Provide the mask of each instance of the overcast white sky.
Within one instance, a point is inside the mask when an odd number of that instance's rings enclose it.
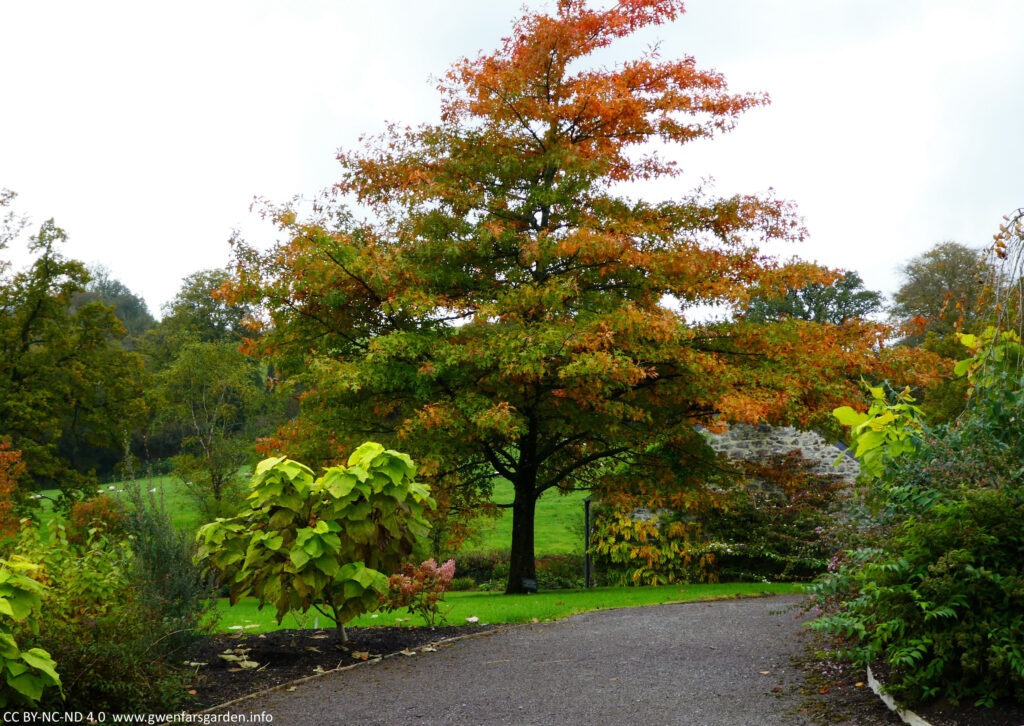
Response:
[[[521,7],[521,0],[374,0],[212,0],[165,3],[57,0],[0,0],[0,186],[19,192],[17,207],[37,224],[51,216],[70,233],[67,255],[106,266],[158,312],[188,273],[228,262],[228,238],[236,227],[252,242],[269,242],[273,235],[248,210],[254,195],[282,202],[297,194],[312,195],[336,180],[335,150],[354,146],[360,133],[380,131],[387,119],[412,124],[437,119],[437,96],[429,77],[440,75],[457,57],[495,48]],[[685,54],[724,73],[734,91],[766,91],[774,103],[747,114],[731,134],[685,147],[678,154],[687,175],[642,193],[669,197],[712,175],[718,193],[775,191],[797,203],[810,231],[809,241],[781,252],[860,272],[869,286],[891,294],[898,285],[897,266],[941,240],[952,239],[976,246],[987,244],[1002,215],[1024,204],[1024,3],[1005,0],[689,0],[685,17],[617,46],[607,57],[626,59],[660,38],[663,57]],[[526,0],[530,8],[550,7],[544,0]]]

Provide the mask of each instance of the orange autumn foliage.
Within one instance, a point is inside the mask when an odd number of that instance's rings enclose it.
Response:
[[[25,473],[25,467],[21,459],[21,451],[11,450],[7,442],[0,442],[0,539],[12,536],[17,533],[19,526],[19,520],[14,511],[14,502],[19,479]]]
[[[341,179],[305,219],[288,206],[265,206],[286,239],[265,252],[235,240],[236,277],[222,292],[229,299],[261,307],[261,336],[251,350],[273,357],[276,366],[302,394],[302,416],[273,443],[286,451],[315,449],[327,458],[367,438],[392,443],[415,456],[448,512],[479,512],[496,474],[515,484],[509,591],[534,578],[533,523],[535,501],[546,489],[601,488],[611,494],[624,484],[615,473],[626,462],[643,470],[641,481],[651,489],[680,490],[678,463],[647,455],[654,446],[677,445],[680,457],[702,443],[684,433],[725,420],[813,423],[834,406],[857,399],[860,375],[927,375],[928,361],[908,360],[883,344],[884,330],[867,322],[847,325],[700,323],[687,319],[692,309],[707,302],[741,310],[753,291],[783,290],[805,282],[828,283],[837,274],[805,262],[779,263],[760,249],[765,240],[799,241],[805,232],[792,204],[769,195],[716,196],[702,187],[659,202],[625,196],[623,183],[681,176],[681,170],[661,149],[728,131],[743,112],[768,103],[765,94],[732,94],[720,73],[700,68],[692,57],[662,59],[655,50],[611,66],[597,66],[592,56],[644,27],[675,21],[684,11],[679,0],[624,0],[607,9],[593,9],[581,0],[561,0],[553,13],[524,14],[497,50],[457,61],[440,82],[441,121],[414,128],[395,124],[339,155]]]

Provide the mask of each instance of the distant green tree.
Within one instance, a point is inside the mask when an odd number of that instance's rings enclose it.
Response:
[[[243,321],[250,313],[250,307],[242,304],[228,304],[218,293],[221,287],[231,279],[230,273],[220,269],[209,269],[196,272],[186,277],[174,299],[163,307],[164,322],[170,330],[179,334],[184,334],[203,342],[241,341],[246,332]]]
[[[141,335],[146,331],[156,325],[156,321],[150,313],[145,301],[112,276],[107,268],[100,265],[89,268],[89,278],[84,290],[74,295],[73,306],[76,309],[91,302],[101,302],[112,307],[115,315],[125,328],[129,342]]]
[[[180,430],[181,450],[173,459],[173,471],[182,479],[208,515],[219,516],[225,499],[239,483],[239,470],[250,458],[258,421],[265,411],[267,402],[266,388],[258,363],[248,358],[230,343],[191,342],[182,349],[169,367],[157,376],[161,421]],[[229,501],[231,512],[237,503]]]
[[[864,318],[883,310],[883,299],[881,293],[864,288],[864,282],[856,271],[847,271],[832,284],[810,283],[802,287],[791,289],[782,297],[770,297],[754,296],[746,311],[746,320],[757,323],[774,322],[784,320],[800,320],[839,325],[853,319]]]
[[[920,347],[954,361],[969,357],[969,351],[960,344],[956,331],[979,332],[986,326],[986,313],[981,310],[981,295],[993,275],[982,250],[971,248],[956,242],[944,241],[900,267],[903,281],[895,296],[890,313],[895,323],[903,332],[902,345]],[[967,391],[966,380],[948,374],[927,387],[922,396],[921,406],[929,420],[936,423],[948,422],[959,416],[964,407]]]
[[[256,417],[247,402],[246,413],[250,418],[245,432],[251,437],[267,433],[278,423],[264,423],[273,407],[265,382],[269,374],[255,361],[240,367],[238,349],[243,342],[243,321],[250,311],[248,306],[228,304],[217,296],[217,291],[229,277],[225,270],[210,269],[196,272],[186,277],[174,298],[162,308],[162,320],[148,331],[139,342],[150,381],[147,385],[153,415],[146,428],[144,446],[149,459],[166,460],[177,456],[175,470],[189,481],[194,474],[200,490],[210,495],[221,489],[219,474],[211,475],[209,471],[223,469],[213,461],[246,461],[249,449],[247,444],[244,453],[235,450],[240,443],[232,433],[204,465],[199,466],[195,447],[204,436],[195,433],[195,423],[181,402],[187,399],[180,386],[168,382],[180,379],[208,359],[209,365],[201,384],[208,389],[215,383],[212,376],[224,376],[222,383],[225,389],[242,390],[241,379],[256,381],[263,413]],[[220,430],[234,429],[236,423],[220,419]],[[220,413],[210,412],[207,424],[211,426]],[[237,471],[237,465],[223,465]],[[219,495],[212,500],[219,507]]]
[[[948,336],[958,329],[973,330],[979,328],[980,320],[978,309],[979,297],[989,276],[982,252],[956,242],[947,241],[936,244],[933,248],[914,258],[901,268],[903,282],[895,294],[891,314],[907,332],[903,342],[909,345],[921,345],[929,331],[941,338]]]
[[[60,255],[59,249],[67,234],[49,219],[27,243],[33,261],[24,269],[7,275],[8,262],[0,276],[0,438],[22,452],[27,471],[28,487],[57,486],[69,494],[94,482],[93,470],[109,466],[109,457],[116,458],[123,436],[141,420],[145,410],[140,385],[141,360],[119,344],[126,332],[110,307],[96,301],[73,307],[74,296],[85,289],[89,276],[83,264]],[[10,213],[0,223],[0,243],[6,244],[22,227]],[[13,194],[0,195],[0,206],[9,206]]]

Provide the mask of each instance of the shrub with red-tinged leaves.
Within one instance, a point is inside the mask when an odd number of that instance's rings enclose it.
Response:
[[[125,516],[119,503],[107,495],[101,494],[90,499],[75,503],[70,511],[68,530],[68,540],[75,544],[85,544],[93,532],[101,532],[118,539],[126,530]]]
[[[17,534],[19,521],[14,511],[14,502],[18,481],[26,469],[21,458],[21,451],[11,450],[6,442],[0,442],[0,541]]]
[[[433,558],[425,561],[417,567],[409,563],[403,564],[401,574],[392,575],[389,579],[389,591],[383,602],[383,608],[388,611],[406,608],[410,614],[419,614],[430,628],[445,620],[439,609],[444,599],[444,594],[451,584],[455,571],[455,563],[452,558],[439,567]]]

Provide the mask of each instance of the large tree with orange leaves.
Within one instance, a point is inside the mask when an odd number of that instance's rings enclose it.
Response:
[[[444,503],[471,507],[497,474],[515,484],[509,592],[528,590],[534,578],[534,508],[544,490],[621,485],[622,464],[652,485],[677,481],[664,451],[676,447],[675,467],[701,439],[692,435],[694,425],[727,420],[804,422],[857,395],[851,382],[886,357],[877,328],[854,323],[841,327],[792,322],[772,325],[687,323],[687,307],[720,302],[742,310],[750,289],[785,291],[804,281],[829,282],[835,276],[808,264],[777,265],[757,249],[763,239],[799,239],[803,230],[788,204],[765,196],[714,197],[697,190],[658,203],[622,194],[621,184],[681,174],[658,149],[727,131],[744,111],[767,103],[766,96],[730,93],[721,74],[699,68],[692,58],[661,59],[656,52],[610,67],[595,67],[589,56],[643,27],[670,22],[684,11],[679,0],[622,0],[609,10],[592,10],[581,0],[559,0],[555,13],[523,16],[497,51],[457,62],[440,83],[441,123],[413,128],[393,126],[355,152],[341,152],[342,179],[307,220],[288,207],[270,208],[288,238],[266,253],[236,242],[238,277],[225,294],[264,307],[259,347],[303,383],[303,413],[276,444],[307,457],[334,458],[367,437],[393,440],[416,457]]]

